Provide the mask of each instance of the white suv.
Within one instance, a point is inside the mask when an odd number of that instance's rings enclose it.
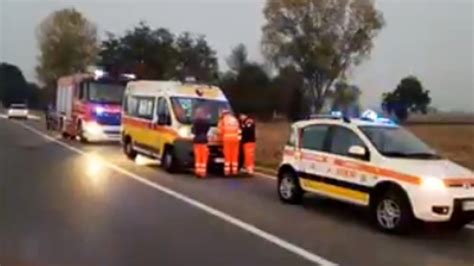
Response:
[[[369,115],[373,118],[350,119],[335,117],[324,117],[293,123],[290,137],[284,149],[283,160],[279,168],[278,181],[278,192],[281,200],[288,203],[298,203],[302,198],[304,192],[310,192],[351,203],[369,207],[371,211],[371,216],[378,227],[384,231],[393,232],[403,232],[410,228],[415,219],[432,222],[451,222],[457,229],[474,220],[474,175],[472,171],[440,157],[434,151],[412,134],[403,128],[386,119],[379,119]]]

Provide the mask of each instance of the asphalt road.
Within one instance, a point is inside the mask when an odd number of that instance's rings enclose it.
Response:
[[[408,236],[393,236],[378,232],[368,223],[365,211],[351,206],[315,197],[306,198],[302,206],[284,205],[277,199],[275,181],[269,178],[226,178],[214,176],[205,180],[198,180],[188,174],[170,175],[160,170],[157,165],[128,161],[116,145],[80,144],[74,141],[64,141],[53,134],[47,133],[41,120],[27,121],[9,121],[0,117],[0,265],[246,265],[328,265],[332,263],[342,265],[474,265],[474,230],[470,227],[453,234],[428,225],[420,227],[418,232]]]

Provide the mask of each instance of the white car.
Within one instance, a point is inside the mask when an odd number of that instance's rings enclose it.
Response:
[[[7,117],[10,119],[13,118],[28,119],[28,114],[29,112],[27,106],[24,104],[11,104],[9,108],[7,113]]]
[[[368,207],[374,222],[382,231],[399,233],[408,231],[416,219],[428,222],[449,222],[457,229],[474,220],[474,172],[443,158],[407,130],[386,119],[379,119],[375,113],[358,119],[349,119],[335,116],[323,117],[297,122],[292,125],[290,137],[284,149],[283,160],[279,168],[278,181],[278,193],[281,200],[288,203],[299,203],[305,191],[347,202]]]

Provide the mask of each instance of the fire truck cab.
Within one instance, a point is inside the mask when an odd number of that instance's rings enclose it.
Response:
[[[104,72],[96,70],[94,74],[77,74],[63,77],[58,80],[56,104],[56,116],[58,120],[58,126],[60,131],[64,137],[79,138],[82,142],[97,141],[120,141],[121,115],[121,102],[127,79],[123,78],[111,78]]]

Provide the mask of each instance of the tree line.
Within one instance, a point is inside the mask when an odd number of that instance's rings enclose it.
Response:
[[[237,112],[245,112],[267,118],[279,113],[293,120],[302,118],[311,113],[318,113],[326,107],[346,110],[357,104],[363,90],[350,82],[347,72],[368,58],[373,47],[373,41],[385,24],[382,13],[376,9],[372,0],[349,1],[345,0],[267,0],[263,12],[266,21],[262,29],[261,47],[266,60],[264,65],[248,59],[247,48],[242,44],[237,44],[226,60],[228,71],[220,71],[216,52],[203,35],[186,32],[176,34],[164,28],[153,28],[143,21],[120,35],[108,33],[104,40],[99,41],[96,26],[75,9],[65,9],[54,12],[41,22],[36,31],[40,53],[36,70],[38,77],[50,98],[54,97],[54,88],[57,79],[61,76],[86,70],[89,65],[100,65],[111,73],[133,72],[141,79],[180,80],[190,76],[195,77],[199,82],[215,84],[221,86]],[[397,88],[394,92],[383,95],[384,106],[388,112],[401,114],[402,105],[409,111],[423,110],[427,108],[414,107],[412,103],[397,104],[413,94]],[[423,105],[429,104],[425,97]]]

